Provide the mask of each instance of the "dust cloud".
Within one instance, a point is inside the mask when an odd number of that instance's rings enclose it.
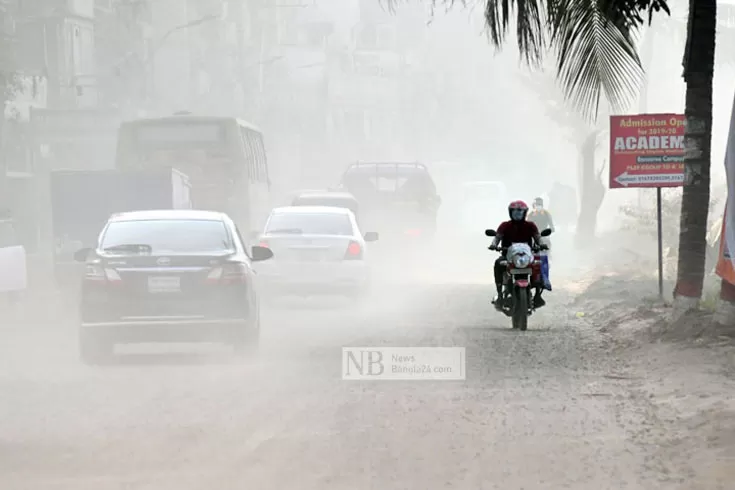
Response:
[[[79,276],[67,271],[51,281],[43,242],[29,257],[30,289],[0,320],[0,488],[10,490],[147,490],[477,488],[723,488],[732,483],[732,469],[721,464],[717,451],[733,442],[706,437],[717,428],[688,419],[692,404],[667,404],[667,400],[694,388],[708,387],[706,409],[722,418],[733,388],[710,371],[687,375],[680,362],[670,391],[662,393],[648,373],[666,378],[666,365],[678,355],[658,348],[646,366],[646,351],[635,351],[604,331],[609,324],[589,312],[604,312],[618,294],[649,295],[622,280],[575,303],[600,276],[654,271],[656,250],[649,221],[621,210],[625,205],[651,210],[652,193],[589,187],[589,176],[606,185],[607,113],[594,125],[580,119],[566,106],[550,65],[535,72],[520,65],[514,45],[494,54],[485,36],[482,7],[431,10],[428,2],[407,2],[390,15],[376,1],[320,0],[290,7],[243,2],[158,0],[128,3],[113,17],[98,7],[92,54],[82,56],[96,78],[78,90],[82,108],[113,110],[119,120],[168,116],[182,110],[203,116],[239,117],[262,130],[270,181],[271,207],[288,206],[298,190],[337,187],[347,167],[356,161],[425,163],[441,198],[435,236],[394,241],[386,230],[402,225],[387,215],[361,232],[379,232],[378,242],[366,244],[371,266],[369,291],[358,298],[306,289],[290,296],[261,295],[259,350],[241,358],[219,343],[119,345],[109,363],[90,367],[79,360]],[[547,305],[531,316],[527,333],[511,329],[511,319],[493,309],[495,257],[483,232],[508,219],[508,202],[520,199],[530,205],[540,196],[555,220],[550,259],[553,290],[545,293]],[[343,347],[457,347],[466,349],[465,378],[454,381],[343,381]],[[657,23],[646,33],[657,32],[646,67],[651,81],[641,112],[681,112],[684,87],[677,77],[681,40]],[[49,145],[37,150],[40,159],[57,169],[114,169],[116,143],[108,137],[65,150]],[[716,103],[713,149],[724,148],[725,116]],[[732,72],[718,77],[716,100],[728,99]],[[26,113],[29,103],[18,99],[10,105]],[[596,139],[592,155],[583,146],[591,134]],[[587,222],[579,216],[590,206],[596,207]],[[676,233],[670,232],[665,246],[675,248]],[[703,443],[694,447],[683,443],[690,435]]]

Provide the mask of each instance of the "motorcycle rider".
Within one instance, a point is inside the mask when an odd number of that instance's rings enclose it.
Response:
[[[513,243],[526,243],[533,248],[534,242],[542,249],[547,249],[546,245],[541,244],[541,238],[539,230],[535,223],[526,220],[528,212],[528,207],[525,202],[519,200],[509,203],[508,210],[510,220],[501,223],[497,230],[492,244],[488,248],[495,251],[508,249]],[[498,294],[493,302],[496,309],[502,310],[503,283],[506,266],[499,263],[506,258],[501,254],[496,261],[494,267],[495,282]],[[535,285],[534,307],[538,308],[545,305],[542,295],[543,285]]]

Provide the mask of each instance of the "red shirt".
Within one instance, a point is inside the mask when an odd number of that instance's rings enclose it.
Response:
[[[533,246],[533,238],[539,235],[539,231],[535,223],[528,221],[514,221],[510,220],[502,223],[501,224],[496,231],[498,235],[502,238],[501,247],[506,248],[515,243],[527,243],[531,246]]]

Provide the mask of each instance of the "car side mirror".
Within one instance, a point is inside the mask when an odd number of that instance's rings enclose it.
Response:
[[[378,241],[380,235],[376,232],[366,232],[364,235],[364,240],[367,242],[373,242]]]
[[[256,261],[262,261],[267,260],[272,258],[274,254],[269,248],[260,246],[253,246],[251,250],[251,260]]]
[[[490,237],[495,237],[497,234],[495,230],[491,229],[486,229],[485,232],[485,236]]]
[[[549,228],[548,228],[544,230],[540,233],[540,236],[545,237],[547,237],[551,235],[552,234],[552,230]]]
[[[80,262],[85,262],[88,260],[89,256],[93,250],[92,248],[83,248],[81,249],[76,251],[73,256],[75,261]]]

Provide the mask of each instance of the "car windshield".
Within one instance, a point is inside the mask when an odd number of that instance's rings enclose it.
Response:
[[[150,247],[151,253],[187,253],[220,252],[234,249],[224,222],[215,220],[141,220],[139,221],[119,221],[110,223],[105,232],[100,245],[103,250],[112,250],[121,253],[131,253],[136,247],[131,248],[127,245],[145,245]]]
[[[352,223],[346,214],[330,213],[278,213],[271,216],[268,222],[265,232],[271,234],[287,233],[292,234],[297,230],[301,234],[333,235],[348,236],[353,235]]]

